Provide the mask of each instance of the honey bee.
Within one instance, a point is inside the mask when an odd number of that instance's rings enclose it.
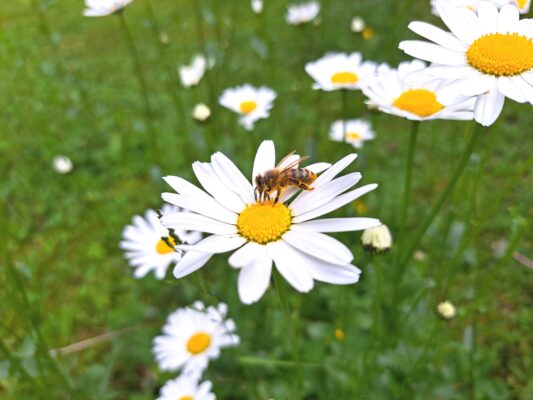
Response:
[[[297,165],[308,158],[308,156],[302,157],[290,163],[282,168],[281,167],[294,152],[294,151],[283,158],[274,169],[268,170],[261,175],[255,176],[255,182],[256,186],[254,192],[255,200],[263,202],[270,200],[273,192],[277,192],[275,197],[274,204],[278,202],[281,195],[287,188],[295,186],[303,190],[313,190],[314,188],[310,186],[317,178],[317,174],[305,168],[296,168]]]

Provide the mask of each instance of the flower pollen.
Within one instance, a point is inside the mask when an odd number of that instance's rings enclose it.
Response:
[[[241,103],[239,107],[240,111],[244,114],[248,114],[254,111],[257,107],[257,103],[254,101],[245,101]]]
[[[172,245],[175,246],[176,244],[173,238],[169,236],[165,239],[168,240],[166,241],[162,238],[158,241],[156,245],[156,249],[157,253],[163,255],[171,253],[175,250],[167,244],[167,241]]]
[[[240,234],[247,239],[260,244],[264,244],[278,240],[291,226],[291,214],[289,208],[281,203],[264,202],[266,203],[255,203],[251,205],[246,205],[246,207],[239,215],[237,222],[237,227]]]
[[[518,75],[533,68],[533,41],[525,36],[514,33],[491,33],[480,37],[471,44],[466,53],[468,64],[482,73],[495,76],[513,76]]]
[[[346,85],[350,84],[351,85],[356,84],[359,79],[359,78],[355,73],[351,72],[338,72],[334,74],[333,74],[331,78],[331,82],[332,84],[341,85]]]
[[[199,332],[192,335],[189,339],[186,346],[187,347],[187,351],[193,355],[196,355],[204,352],[209,346],[211,342],[211,336],[208,334],[203,332]]]
[[[409,89],[401,94],[393,103],[393,106],[397,108],[411,113],[421,117],[428,117],[438,112],[443,109],[443,105],[436,100],[436,94],[432,91],[425,89]]]

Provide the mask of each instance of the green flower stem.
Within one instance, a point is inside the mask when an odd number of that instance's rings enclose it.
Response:
[[[403,196],[399,224],[399,231],[398,239],[403,240],[405,233],[405,227],[409,205],[410,205],[411,192],[412,174],[415,150],[416,140],[420,125],[420,121],[412,121],[408,142],[405,171],[404,186]]]
[[[450,180],[447,186],[441,194],[427,216],[422,222],[419,229],[414,235],[414,239],[408,247],[406,251],[400,256],[400,261],[397,267],[398,272],[398,276],[396,280],[396,287],[399,287],[406,267],[410,260],[413,254],[417,249],[421,240],[436,217],[442,208],[444,204],[452,192],[460,178],[474,150],[478,138],[484,130],[481,125],[476,125],[467,144]]]
[[[296,368],[297,364],[293,361],[264,358],[251,356],[242,356],[238,358],[240,362],[245,365],[270,367],[287,368],[291,369]],[[318,363],[308,362],[302,362],[299,364],[303,367],[314,368],[322,368],[322,365]]]
[[[341,93],[342,111],[341,120],[342,118],[343,134],[343,141],[346,142],[347,126],[346,119],[347,121],[348,107],[348,101],[347,97],[349,92],[345,89],[340,89]]]
[[[296,379],[294,380],[293,395],[290,400],[297,400],[302,399],[302,377],[301,362],[298,342],[296,328],[290,309],[286,287],[283,279],[277,270],[273,269],[273,275],[274,281],[280,304],[289,332],[289,336],[292,348],[296,374]]]
[[[134,40],[125,18],[123,10],[116,13],[120,22],[121,27],[124,33],[136,75],[139,85],[144,106],[145,117],[150,135],[149,139],[151,156],[151,162],[155,164],[158,157],[159,149],[158,139],[154,125],[154,118],[153,111],[150,104],[149,96],[146,81],[144,76],[140,59]]]

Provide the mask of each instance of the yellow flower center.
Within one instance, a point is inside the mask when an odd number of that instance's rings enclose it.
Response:
[[[345,338],[346,337],[344,331],[342,329],[338,328],[335,331],[335,338],[339,341],[343,341]]]
[[[443,109],[443,105],[436,100],[436,94],[432,91],[425,89],[411,89],[404,92],[393,102],[393,106],[397,108],[411,113],[421,117],[426,117],[434,114]]]
[[[237,222],[237,227],[240,234],[247,239],[260,244],[264,244],[278,240],[291,226],[291,214],[289,208],[281,203],[264,202],[266,203],[255,203],[251,205],[246,205],[246,207],[239,215]]]
[[[374,29],[370,27],[366,27],[362,32],[362,35],[363,39],[368,40],[372,39],[374,36]]]
[[[239,107],[241,112],[245,114],[248,114],[255,110],[257,107],[257,103],[254,101],[245,101],[241,103]]]
[[[345,139],[348,140],[352,140],[356,141],[361,139],[362,138],[361,135],[355,132],[347,132],[345,136]]]
[[[161,239],[157,242],[156,246],[156,250],[158,254],[168,254],[174,251],[173,247],[170,247],[165,240]],[[174,246],[176,245],[176,244],[173,238],[169,236],[169,237],[166,238],[168,242]]]
[[[193,397],[189,396],[183,396],[178,399],[179,400],[194,400]]]
[[[528,0],[516,0],[518,5],[521,10],[525,8],[528,2]]]
[[[359,79],[359,78],[355,73],[351,72],[338,72],[334,74],[333,74],[331,78],[332,85],[333,84],[339,85],[356,84]]]
[[[466,55],[468,63],[474,68],[486,74],[497,76],[511,76],[518,75],[533,68],[533,41],[525,36],[514,33],[501,34],[499,33],[491,33],[483,36],[474,41],[467,50]]]
[[[188,341],[186,346],[188,352],[194,355],[200,354],[206,350],[209,346],[211,342],[211,337],[209,334],[202,332],[198,332],[191,336]]]

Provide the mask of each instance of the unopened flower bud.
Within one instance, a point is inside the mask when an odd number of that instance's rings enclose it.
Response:
[[[392,244],[392,237],[390,231],[386,225],[383,224],[376,227],[364,230],[361,239],[363,246],[367,251],[380,254],[387,252],[390,248]]]
[[[73,164],[69,157],[63,155],[59,155],[53,158],[53,167],[56,172],[60,174],[66,174],[72,171],[73,167]]]
[[[359,33],[363,31],[365,29],[366,25],[366,24],[362,17],[358,16],[357,16],[352,19],[350,27],[351,31],[355,33]]]
[[[450,302],[448,301],[443,301],[445,302],[440,302],[437,306],[437,310],[440,316],[445,319],[451,319],[455,317],[456,315],[456,309],[454,305]]]
[[[211,114],[211,110],[210,109],[207,105],[203,103],[200,103],[195,106],[192,115],[195,120],[203,122],[209,118]]]
[[[263,0],[251,0],[251,7],[254,13],[259,14],[263,11]]]

